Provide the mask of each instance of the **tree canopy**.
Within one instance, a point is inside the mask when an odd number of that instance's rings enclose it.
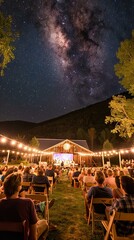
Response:
[[[113,98],[109,104],[109,106],[111,109],[111,116],[106,116],[105,123],[111,123],[109,124],[115,123],[115,128],[111,131],[114,133],[118,133],[120,137],[130,138],[133,136],[134,132],[134,100],[133,95],[134,97],[134,31],[132,31],[132,37],[131,39],[127,39],[121,43],[116,55],[119,62],[114,66],[115,73],[116,75],[120,80],[121,85],[130,93],[132,97],[130,98],[125,98],[127,97],[121,95],[117,96],[113,96]]]
[[[37,138],[34,136],[31,140],[29,144],[30,144],[31,147],[38,148],[40,144]]]
[[[14,52],[15,48],[13,45],[13,43],[16,39],[18,36],[18,34],[12,30],[12,17],[10,16],[5,16],[0,10],[0,76],[3,76],[4,74],[4,70],[7,66],[8,63],[15,58]],[[1,0],[0,3],[0,7],[2,3],[2,1]]]

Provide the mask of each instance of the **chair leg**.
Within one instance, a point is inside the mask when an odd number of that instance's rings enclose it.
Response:
[[[94,220],[94,215],[92,210],[92,234],[94,234],[95,225]]]

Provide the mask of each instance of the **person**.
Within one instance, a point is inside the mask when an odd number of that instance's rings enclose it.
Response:
[[[45,175],[48,177],[53,177],[53,184],[55,187],[55,173],[51,164],[47,166],[49,167],[46,169]]]
[[[108,175],[105,179],[105,185],[112,188],[116,188],[115,179],[114,175],[113,177],[113,173],[112,169],[108,169],[107,171],[107,175]]]
[[[120,177],[121,188],[122,188],[124,192],[124,196],[123,196],[120,198],[118,198],[114,201],[112,206],[110,207],[106,207],[106,214],[108,217],[108,213],[111,214],[113,209],[114,209],[118,212],[130,213],[134,213],[134,180],[132,177],[123,175],[125,176],[123,176]],[[127,236],[133,234],[134,234],[134,221],[131,222],[127,221],[128,222],[120,221],[116,221],[116,227],[117,235],[122,236]]]
[[[97,184],[96,186],[92,186],[89,190],[87,194],[85,196],[86,215],[87,220],[88,219],[89,213],[89,206],[92,196],[95,198],[111,198],[113,197],[112,192],[112,190],[108,187],[107,187],[104,185],[105,177],[103,172],[101,171],[96,171],[95,178],[95,180]],[[105,210],[106,206],[101,204],[95,204],[95,207],[94,205],[95,212],[102,214],[105,214]]]
[[[83,186],[83,180],[86,175],[86,171],[84,167],[81,171],[81,172],[78,177],[78,179],[81,189]]]
[[[38,220],[34,204],[32,200],[28,198],[21,198],[20,199],[19,194],[21,187],[21,183],[22,181],[21,174],[13,172],[14,173],[9,174],[4,180],[4,193],[6,197],[1,199],[0,200],[0,221],[19,222],[26,220],[27,226],[28,226],[28,230],[29,240],[36,240],[41,236],[44,231],[48,229],[48,225],[45,219],[39,220]],[[9,237],[14,239],[14,235],[13,235]],[[21,239],[19,235],[17,239]]]
[[[87,176],[86,174],[83,178],[84,189],[83,190],[83,194],[86,194],[89,189],[91,186],[92,184],[93,186],[96,182],[94,176],[92,176],[91,170],[89,167],[87,170]]]
[[[123,195],[123,190],[121,189],[120,182],[120,177],[118,176],[115,177],[115,182],[117,187],[113,189],[113,197],[114,199],[119,198],[121,198]]]
[[[28,166],[24,168],[24,171],[22,175],[22,181],[25,182],[31,182],[32,180],[33,174],[31,174],[30,169],[31,171],[30,166],[29,168]],[[22,186],[22,190],[20,191],[29,191],[30,193],[30,187],[28,186]]]
[[[79,183],[78,178],[81,172],[78,170],[78,167],[76,167],[72,175],[72,185],[74,188],[74,181],[78,183]]]
[[[37,174],[38,175],[33,175],[32,182],[34,184],[46,184],[47,188],[47,194],[50,187],[50,183],[47,177],[48,176],[45,176],[42,168],[40,167],[38,167]],[[43,187],[34,187],[34,190],[38,192],[38,191],[41,192],[45,190],[41,188]]]

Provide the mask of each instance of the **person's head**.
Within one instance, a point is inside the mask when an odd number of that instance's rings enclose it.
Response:
[[[37,171],[37,175],[39,176],[43,176],[44,173],[42,168],[39,167]]]
[[[98,184],[103,184],[103,183],[105,179],[104,173],[101,171],[96,171],[95,175],[95,179]]]
[[[124,170],[120,170],[120,177],[125,175],[123,171]]]
[[[109,176],[113,176],[113,172],[112,169],[108,169],[107,172],[108,177]]]
[[[118,169],[114,169],[113,171],[113,175],[114,177],[119,176],[119,172]]]
[[[47,167],[50,169],[52,169],[52,165],[51,164]]]
[[[115,176],[115,182],[117,187],[120,188],[121,187],[120,184],[120,177],[119,176]]]
[[[134,179],[132,177],[128,176],[124,176],[126,175],[120,177],[121,183],[121,185],[124,191],[128,194],[134,194]]]
[[[30,167],[25,167],[24,170],[24,174],[30,174]]]
[[[91,175],[91,170],[92,169],[88,168],[87,173],[89,175]]]
[[[13,195],[21,190],[21,174],[14,172],[10,174],[4,179],[4,192],[7,198],[9,198]]]

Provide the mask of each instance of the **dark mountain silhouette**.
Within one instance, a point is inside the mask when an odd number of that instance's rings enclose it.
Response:
[[[35,136],[35,137],[64,139],[84,139],[89,140],[88,137],[88,129],[93,128],[95,128],[97,137],[96,138],[96,148],[102,148],[102,146],[100,146],[99,138],[101,131],[108,127],[109,131],[112,127],[112,126],[108,124],[107,126],[105,123],[105,117],[109,115],[110,115],[110,110],[108,106],[111,99],[111,98],[106,100],[89,106],[79,110],[74,111],[62,116],[42,122],[38,123],[27,122],[21,121],[10,121],[0,122],[0,134],[13,138],[19,136],[24,137],[25,135],[25,140],[27,141],[31,140],[31,138]],[[118,141],[118,146],[122,144],[122,139],[120,139],[117,135],[116,138],[116,146]]]
[[[21,135],[19,136],[25,135],[29,138],[30,136],[30,138],[34,136],[38,137],[53,138],[76,138],[76,134],[78,129],[81,128],[85,130],[86,130],[91,127],[99,128],[100,129],[105,126],[104,120],[106,115],[107,115],[111,114],[108,108],[108,104],[109,100],[108,100],[94,104],[82,109],[74,111],[62,116],[52,119],[38,123],[35,123],[23,121],[6,121],[0,122],[0,134],[1,134],[12,137],[19,135]]]

